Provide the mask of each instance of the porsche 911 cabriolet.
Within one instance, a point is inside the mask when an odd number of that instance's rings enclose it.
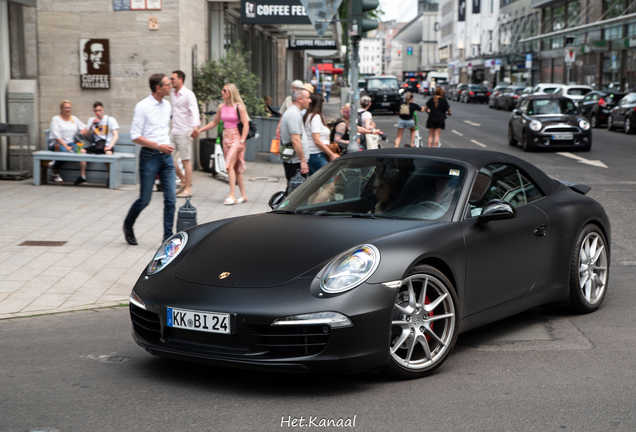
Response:
[[[288,196],[281,191],[270,198],[271,212],[204,223],[178,233],[162,244],[135,284],[129,299],[134,341],[153,355],[240,368],[297,372],[324,370],[351,372],[384,370],[403,379],[425,376],[440,367],[454,348],[458,334],[540,305],[559,304],[581,314],[598,310],[607,292],[610,262],[610,223],[602,206],[586,195],[590,187],[552,179],[536,167],[514,156],[481,150],[404,148],[371,150],[343,156],[322,168]]]

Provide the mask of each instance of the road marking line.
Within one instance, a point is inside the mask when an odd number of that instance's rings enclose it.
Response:
[[[485,148],[487,147],[487,146],[475,140],[471,140],[472,143],[473,141],[473,143]]]
[[[463,136],[463,134],[455,130],[452,130],[452,132],[460,136]]]
[[[609,167],[602,162],[603,161],[597,160],[589,160],[574,154],[567,152],[557,152],[559,155],[573,159],[580,163],[581,163],[593,166],[605,168]]]
[[[464,120],[464,123],[466,123],[470,125],[477,126],[481,126],[481,124],[472,122],[468,120]]]

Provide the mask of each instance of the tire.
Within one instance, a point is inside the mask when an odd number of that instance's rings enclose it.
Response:
[[[589,120],[591,128],[597,128],[598,126],[597,114],[596,113],[592,113]]]
[[[514,136],[512,129],[509,124],[508,133],[508,143],[509,145],[514,147],[517,146],[518,143]]]
[[[633,134],[634,132],[634,126],[631,121],[631,119],[629,116],[625,119],[625,123],[624,130],[626,134]]]
[[[521,138],[522,147],[524,152],[530,152],[534,151],[534,149],[529,141],[530,139],[525,131],[522,134],[522,140]]]
[[[599,227],[593,224],[587,224],[579,233],[573,250],[570,268],[570,291],[567,305],[571,310],[581,313],[588,313],[597,310],[603,301],[607,290],[607,285],[609,278],[609,256],[606,239]]]
[[[458,336],[459,320],[457,314],[459,310],[455,290],[450,281],[436,268],[426,265],[418,265],[409,272],[397,294],[391,324],[391,334],[389,344],[389,362],[385,370],[392,375],[405,379],[419,378],[434,372],[448,358],[454,347]],[[424,290],[424,302],[420,297]],[[436,305],[433,309],[426,305]]]
[[[613,119],[611,113],[607,120],[607,127],[610,131],[614,130]]]
[[[512,111],[512,108],[511,110],[510,105],[508,102],[506,105],[506,111]]]

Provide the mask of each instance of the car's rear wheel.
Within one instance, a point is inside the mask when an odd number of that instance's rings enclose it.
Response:
[[[605,297],[609,273],[609,254],[605,237],[599,227],[593,224],[587,224],[580,232],[576,241],[571,264],[570,277],[570,290],[569,307],[578,312],[586,313],[595,311],[599,308]]]
[[[514,136],[511,125],[510,127],[509,125],[508,132],[508,144],[511,146],[517,146],[517,141],[514,137]]]
[[[436,268],[426,265],[420,265],[412,269],[403,281],[396,298],[392,317],[390,341],[390,357],[387,369],[390,374],[403,378],[417,378],[430,374],[444,362],[454,347],[458,336],[459,320],[457,316],[458,302],[454,288],[449,280]]]
[[[631,118],[629,117],[628,116],[625,120],[625,133],[628,134],[633,134],[634,132],[634,125],[632,125]]]
[[[608,117],[607,122],[607,126],[610,131],[614,130],[613,118],[611,114]]]

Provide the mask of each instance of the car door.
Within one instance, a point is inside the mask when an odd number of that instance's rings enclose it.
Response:
[[[460,224],[464,236],[466,251],[466,288],[463,306],[463,316],[469,316],[495,307],[522,297],[529,293],[531,289],[542,289],[545,283],[544,276],[549,265],[549,221],[545,213],[531,203],[544,198],[539,188],[520,170],[512,164],[492,164],[481,168],[470,195],[470,207],[465,218]],[[509,203],[517,210],[515,219],[493,221],[481,227],[477,222],[477,216],[481,213],[481,209],[492,199],[500,199]]]
[[[520,105],[520,107],[516,110],[513,109],[513,112],[511,116],[511,124],[513,128],[513,134],[517,139],[521,139],[523,134],[523,130],[527,121],[524,116],[527,114],[527,109],[529,102],[528,100],[523,100]]]
[[[591,117],[590,116],[592,106],[593,102],[593,96],[597,95],[595,93],[593,94],[589,94],[584,97],[579,103],[578,105],[582,115],[587,118]]]

